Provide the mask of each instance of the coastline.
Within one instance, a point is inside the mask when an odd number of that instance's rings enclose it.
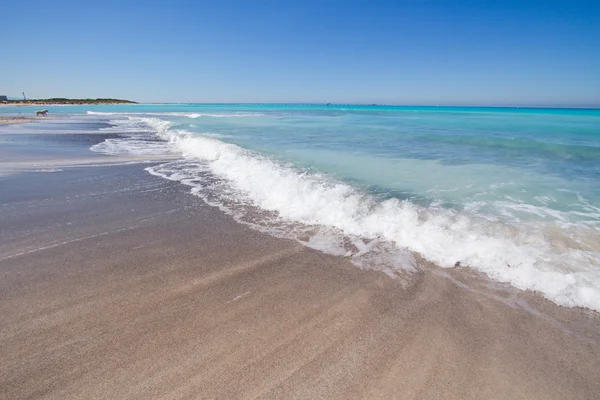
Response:
[[[42,99],[20,100],[6,100],[1,102],[0,105],[5,106],[29,106],[40,105],[44,106],[65,105],[107,105],[130,104],[137,104],[139,103],[127,100],[102,98],[104,99],[78,99],[56,98],[49,99]]]
[[[566,309],[536,295],[492,282],[466,269],[445,270],[420,260],[420,272],[395,280],[382,273],[358,269],[344,257],[326,255],[289,240],[276,238],[252,230],[191,195],[188,187],[147,174],[141,164],[87,167],[78,166],[50,174],[27,172],[3,177],[0,205],[0,308],[4,321],[0,328],[0,398],[107,398],[427,398],[588,399],[600,394],[600,314],[580,308]],[[70,136],[82,150],[76,157],[111,159],[88,151],[86,138]],[[31,153],[22,153],[18,161],[31,166],[38,162]],[[53,159],[69,160],[68,153]]]

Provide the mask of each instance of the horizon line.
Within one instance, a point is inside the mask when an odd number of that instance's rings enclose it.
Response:
[[[433,108],[440,107],[454,107],[458,108],[462,107],[485,108],[514,108],[537,109],[600,109],[600,105],[486,105],[464,104],[441,104],[437,105],[425,104],[397,104],[375,103],[336,103],[314,102],[195,102],[137,102],[137,105],[227,105],[309,105],[332,106],[356,106],[401,107],[429,107]]]
[[[600,109],[600,104],[590,105],[591,104],[579,105],[551,104],[547,105],[538,104],[534,105],[487,104],[410,104],[404,103],[400,104],[378,103],[357,103],[313,102],[203,102],[187,101],[165,102],[140,102],[135,100],[101,97],[63,98],[49,97],[47,98],[30,98],[25,101],[41,101],[53,99],[76,100],[118,100],[131,101],[136,103],[128,105],[223,105],[306,105],[329,106],[355,106],[400,107],[427,107],[431,108],[442,107],[447,107],[464,108],[468,107],[477,108],[505,108],[538,109],[570,109],[593,110]],[[22,101],[24,100],[11,96],[7,96],[9,101]]]

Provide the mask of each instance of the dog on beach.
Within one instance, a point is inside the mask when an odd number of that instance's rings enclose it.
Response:
[[[41,111],[36,111],[36,116],[47,116],[48,110],[39,110]]]

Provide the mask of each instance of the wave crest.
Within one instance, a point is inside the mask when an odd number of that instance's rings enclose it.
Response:
[[[282,235],[289,235],[309,246],[332,253],[352,257],[355,264],[397,274],[414,271],[415,263],[410,252],[417,253],[442,267],[470,266],[501,282],[508,282],[521,289],[538,291],[558,304],[571,307],[582,306],[600,311],[600,272],[584,266],[600,265],[600,248],[583,249],[564,243],[557,247],[550,232],[540,228],[504,224],[462,211],[433,206],[423,207],[406,200],[393,198],[382,201],[350,185],[322,174],[313,173],[280,163],[262,155],[214,138],[172,128],[169,123],[156,118],[131,118],[151,127],[162,140],[183,155],[184,160],[149,168],[151,173],[192,186],[195,194],[235,215],[239,219]]]

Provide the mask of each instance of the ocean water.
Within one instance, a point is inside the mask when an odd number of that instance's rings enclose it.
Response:
[[[442,268],[472,268],[524,290],[534,290],[560,305],[586,307],[600,312],[600,110],[444,107],[408,107],[333,105],[159,105],[48,107],[50,115],[63,114],[68,120],[55,120],[55,124],[79,124],[119,135],[95,146],[91,150],[111,154],[174,154],[179,160],[149,168],[148,172],[187,185],[194,194],[257,229],[293,239],[324,252],[349,257],[357,267],[380,270],[399,279],[418,270],[416,254]],[[30,112],[29,108],[4,108],[0,113]]]

